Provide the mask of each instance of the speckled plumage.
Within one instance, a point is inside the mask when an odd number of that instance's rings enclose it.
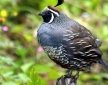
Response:
[[[51,59],[56,63],[64,68],[78,70],[83,70],[85,71],[89,69],[92,64],[99,62],[99,61],[101,58],[102,54],[99,48],[101,43],[96,37],[92,35],[92,33],[83,26],[81,25],[77,22],[69,18],[64,14],[63,13],[59,13],[60,15],[59,17],[55,17],[54,21],[51,23],[45,23],[45,22],[39,27],[38,34],[38,40],[41,45],[50,58]]]

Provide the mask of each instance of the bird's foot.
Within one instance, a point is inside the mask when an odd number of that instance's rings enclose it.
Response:
[[[72,71],[73,70],[68,69],[66,72],[65,78],[66,77],[72,77],[76,79],[79,77],[79,71],[76,71],[75,75]]]
[[[72,78],[74,77],[68,77],[70,76],[66,77],[68,76],[63,76],[59,78],[58,77],[56,84],[57,85],[76,85],[76,79]]]
[[[63,76],[57,79],[56,85],[76,85],[77,80],[73,77],[71,75],[70,77],[66,75]]]
[[[78,72],[74,75],[72,76],[77,80],[79,77],[79,71],[76,71]]]
[[[72,70],[68,69],[67,71],[66,69],[66,75],[64,76],[68,77],[71,77],[72,75]]]
[[[66,75],[64,75],[57,79],[56,85],[76,85],[78,77],[79,77],[79,72],[78,72],[74,75],[72,75],[72,71],[70,70],[68,70]]]

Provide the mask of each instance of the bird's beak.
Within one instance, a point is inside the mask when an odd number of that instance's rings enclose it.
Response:
[[[40,16],[42,16],[42,13],[37,14]]]

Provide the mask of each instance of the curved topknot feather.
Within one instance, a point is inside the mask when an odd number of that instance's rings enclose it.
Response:
[[[54,6],[56,7],[62,4],[63,4],[64,0],[58,0],[58,3]]]

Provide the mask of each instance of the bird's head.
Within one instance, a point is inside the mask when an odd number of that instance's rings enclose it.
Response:
[[[60,14],[58,13],[60,12],[53,7],[49,6],[47,8],[40,13],[38,14],[41,16],[42,16],[44,22],[47,23],[52,23],[57,16],[58,18]]]
[[[58,0],[57,6],[56,4],[54,7],[48,6],[45,10],[44,10],[40,13],[38,14],[41,16],[42,16],[44,22],[47,23],[52,23],[56,17],[59,17],[60,13],[59,12],[55,7],[56,7],[62,4],[64,0]]]

